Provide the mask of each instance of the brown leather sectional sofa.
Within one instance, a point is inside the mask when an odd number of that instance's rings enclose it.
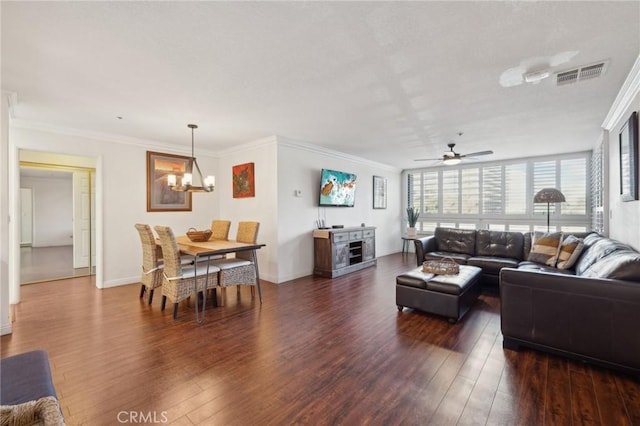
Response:
[[[525,233],[438,228],[433,236],[417,239],[415,243],[418,265],[424,260],[452,257],[459,263],[480,266],[483,270],[484,285],[499,286],[501,301],[501,324],[504,348],[516,350],[523,346],[571,357],[640,375],[640,253],[626,244],[595,234],[573,234],[584,239],[584,250],[572,269],[562,270],[526,260],[531,246],[531,233]]]

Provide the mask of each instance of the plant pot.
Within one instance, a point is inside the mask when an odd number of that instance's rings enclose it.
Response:
[[[414,227],[408,227],[407,230],[407,237],[412,238],[416,238],[417,236],[417,229]]]

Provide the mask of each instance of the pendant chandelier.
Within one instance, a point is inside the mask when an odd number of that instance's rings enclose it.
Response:
[[[187,170],[180,179],[180,183],[178,186],[178,176],[174,174],[167,175],[169,188],[174,191],[185,192],[212,192],[215,187],[215,176],[209,175],[204,179],[194,154],[194,131],[198,126],[194,124],[188,124],[188,126],[191,130],[192,136],[192,153]],[[200,178],[200,186],[193,186],[193,169],[194,165]]]

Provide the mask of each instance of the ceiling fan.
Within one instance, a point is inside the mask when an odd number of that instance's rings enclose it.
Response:
[[[460,154],[454,151],[455,143],[448,143],[449,150],[444,153],[442,157],[438,158],[430,158],[416,159],[413,161],[442,161],[446,165],[453,165],[457,164],[461,162],[463,158],[474,157],[485,155],[493,154],[493,150],[481,151],[468,154]]]

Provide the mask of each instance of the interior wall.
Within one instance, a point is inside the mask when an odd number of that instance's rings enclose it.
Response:
[[[31,188],[33,192],[33,247],[63,246],[73,244],[73,187],[71,173],[65,173],[65,178],[55,178],[21,177],[21,188]]]
[[[142,252],[138,235],[134,227],[134,223],[147,223],[151,225],[167,225],[172,227],[177,234],[185,233],[190,227],[201,229],[210,227],[211,218],[218,215],[217,194],[193,194],[193,207],[191,212],[146,212],[146,150],[184,154],[190,153],[177,151],[160,145],[138,146],[111,139],[73,134],[67,134],[61,131],[20,126],[14,126],[11,133],[13,146],[18,150],[41,151],[44,156],[55,153],[93,158],[96,171],[96,264],[97,268],[96,283],[97,287],[109,287],[139,281]],[[217,159],[200,153],[197,159],[204,174],[217,174]],[[27,160],[45,162],[35,157]],[[17,244],[13,244],[14,253],[18,250]]]
[[[0,136],[0,244],[0,335],[8,334],[12,332],[9,303],[9,261],[10,257],[9,234],[9,209],[8,204],[9,172],[9,123],[10,117],[8,103],[9,101],[8,96],[3,93],[1,99],[1,110],[0,121],[1,125]]]
[[[341,225],[348,227],[365,225],[376,227],[376,256],[382,256],[400,251],[401,195],[400,170],[337,152],[333,152],[296,141],[278,138],[278,226],[278,282],[283,282],[313,273],[313,241],[312,232],[316,227],[316,219],[325,219],[326,226]],[[319,207],[320,177],[322,168],[357,174],[356,189],[356,198],[354,207]],[[373,209],[373,175],[387,178],[387,209]]]
[[[278,270],[279,264],[277,232],[279,224],[277,170],[279,165],[277,155],[277,142],[275,137],[270,137],[242,145],[234,149],[221,152],[219,159],[219,172],[216,178],[216,192],[220,201],[218,216],[213,216],[209,219],[217,218],[231,221],[230,239],[234,239],[237,231],[237,222],[242,221],[256,221],[260,222],[258,241],[266,246],[257,251],[260,278],[272,282],[278,282]],[[254,162],[255,184],[255,197],[239,198],[233,198],[232,183],[232,167],[237,165]]]
[[[623,202],[620,196],[620,165],[619,132],[631,115],[634,110],[640,114],[640,93],[636,93],[631,104],[621,116],[605,137],[608,137],[609,155],[609,204],[610,208],[609,223],[609,235],[610,237],[628,244],[640,251],[640,200]],[[636,161],[640,162],[640,154],[636,152]]]

